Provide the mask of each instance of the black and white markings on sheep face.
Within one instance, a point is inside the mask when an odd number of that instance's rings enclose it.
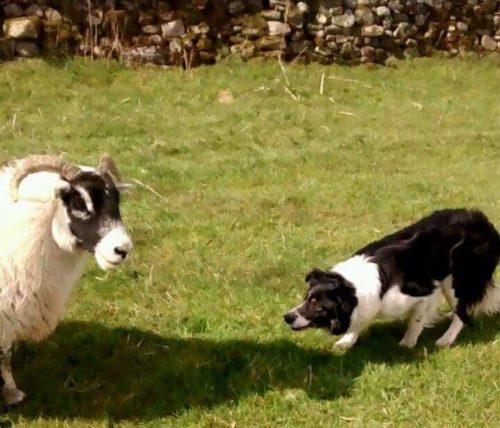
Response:
[[[66,188],[60,190],[59,195],[65,208],[69,231],[73,236],[77,247],[94,254],[99,266],[104,269],[112,269],[124,261],[132,247],[132,242],[123,225],[120,212],[120,194],[111,177],[107,173],[82,172],[73,179]]]
[[[284,317],[286,323],[294,330],[300,330],[311,327],[324,328],[336,335],[342,334],[346,332],[350,325],[352,312],[358,303],[353,285],[340,275],[335,273],[315,269],[306,276],[305,281],[309,284],[309,288],[304,299],[303,303],[287,312]]]

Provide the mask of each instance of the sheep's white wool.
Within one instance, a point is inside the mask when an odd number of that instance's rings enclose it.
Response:
[[[5,348],[10,347],[11,343],[18,340],[41,340],[53,331],[62,315],[74,284],[82,273],[86,256],[82,251],[75,249],[73,243],[55,243],[53,236],[57,236],[57,231],[52,230],[54,216],[63,214],[59,200],[54,197],[59,180],[58,174],[44,172],[31,175],[24,180],[19,189],[20,201],[16,203],[12,202],[9,189],[13,169],[8,167],[0,171],[0,345]]]
[[[103,270],[110,270],[116,268],[124,259],[115,251],[118,249],[128,253],[132,248],[132,243],[122,223],[118,223],[109,225],[109,230],[95,248],[95,257],[98,264]]]

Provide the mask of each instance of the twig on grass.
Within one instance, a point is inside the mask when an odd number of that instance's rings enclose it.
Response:
[[[193,54],[193,49],[190,49],[188,55],[188,50],[185,48],[183,48],[183,58],[184,66],[185,70],[189,72],[192,68]]]
[[[354,79],[347,78],[331,75],[333,76],[328,76],[328,79],[334,80],[338,80],[348,82],[350,83],[361,84],[363,87],[371,89],[373,87],[358,80]]]
[[[412,106],[413,105],[418,108],[419,111],[421,111],[423,107],[423,105],[419,103],[415,102],[412,102]]]
[[[445,32],[446,31],[442,30],[439,35],[437,40],[434,46],[436,48],[439,44],[442,38],[445,33]]]
[[[16,91],[9,73],[7,71],[6,75],[9,85],[11,89],[12,93],[15,93]]]
[[[320,95],[323,95],[324,87],[324,85],[325,73],[322,73],[320,85]]]
[[[345,421],[355,421],[359,420],[359,418],[353,417],[349,417],[339,416],[339,418]]]
[[[299,98],[295,95],[293,93],[291,89],[290,90],[291,85],[286,73],[286,70],[281,59],[281,51],[278,55],[278,60],[281,70],[286,82],[286,86],[284,86],[285,91],[296,101],[298,102]]]
[[[144,183],[137,179],[133,178],[132,180],[137,184],[144,188],[148,190],[155,195],[165,202],[168,202],[167,198],[162,195],[150,186]]]
[[[297,56],[291,61],[292,66],[294,64],[295,64],[302,55],[307,49],[307,46],[304,46]]]
[[[287,76],[286,71],[281,59],[281,52],[278,56],[278,60],[281,70],[286,82],[287,86],[290,86],[290,82]]]
[[[438,127],[440,125],[441,125],[443,119],[445,115],[449,105],[447,103],[446,105],[441,113],[441,114],[438,121],[437,122]]]
[[[283,87],[286,92],[296,101],[298,102],[299,101],[297,96],[295,96],[291,90],[286,86]]]

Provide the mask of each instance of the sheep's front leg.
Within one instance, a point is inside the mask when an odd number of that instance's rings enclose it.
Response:
[[[12,374],[11,361],[11,350],[9,349],[7,350],[1,350],[0,363],[1,376],[2,376],[4,383],[2,390],[2,395],[7,404],[12,405],[19,403],[25,399],[25,393],[17,388],[15,381]]]

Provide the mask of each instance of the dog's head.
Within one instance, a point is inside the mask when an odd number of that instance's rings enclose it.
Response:
[[[352,312],[357,305],[357,301],[354,288],[352,284],[340,275],[336,273],[323,271],[318,269],[315,269],[306,275],[305,281],[309,284],[309,288],[302,303],[285,314],[284,318],[286,323],[294,330],[301,330],[309,327],[324,328],[336,335],[345,333],[348,329],[350,325]]]

